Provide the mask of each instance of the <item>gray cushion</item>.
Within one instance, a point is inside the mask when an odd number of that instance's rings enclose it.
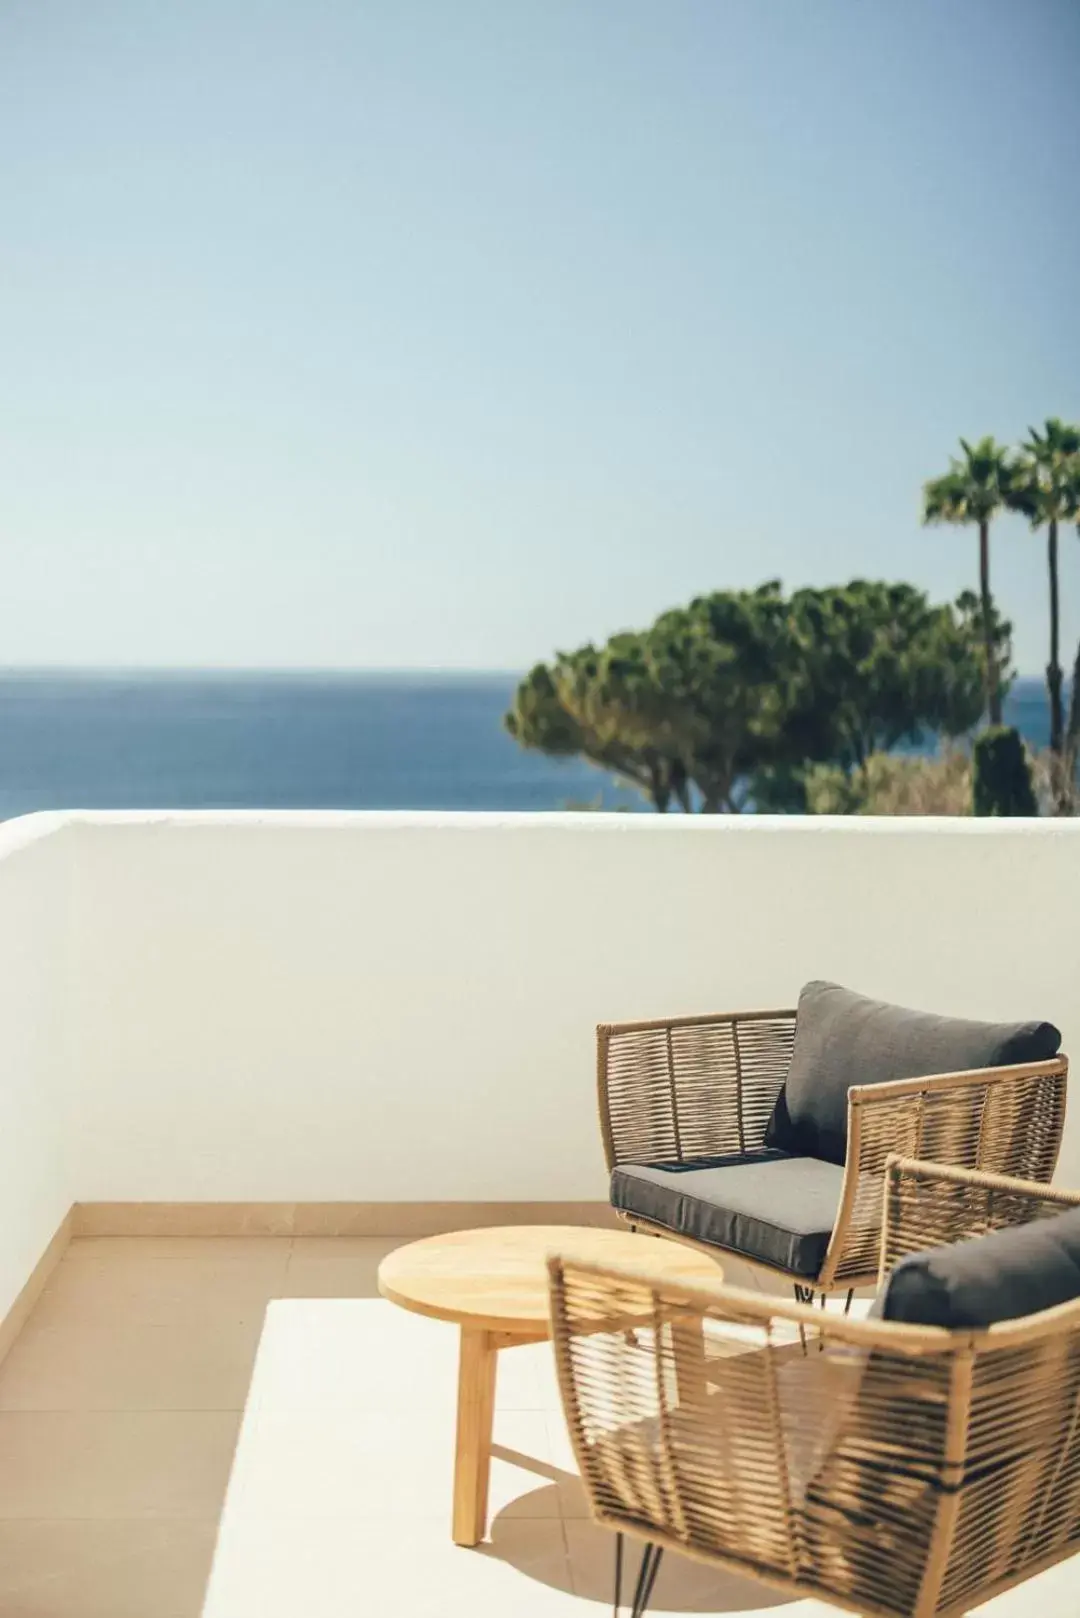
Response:
[[[988,1023],[929,1014],[870,999],[832,983],[815,981],[806,985],[800,994],[792,1062],[766,1132],[766,1144],[794,1155],[816,1157],[841,1165],[845,1162],[847,1138],[847,1094],[850,1087],[937,1074],[1044,1060],[1058,1053],[1061,1033],[1049,1022]]]
[[[624,1165],[612,1171],[611,1200],[616,1208],[702,1242],[741,1254],[810,1280],[820,1271],[837,1213],[844,1171],[828,1162],[776,1152],[761,1152],[749,1155],[715,1158],[679,1164]]]
[[[882,1299],[881,1314],[887,1320],[962,1329],[978,1329],[1038,1312],[1080,1296],[1080,1208],[903,1258],[893,1271]]]

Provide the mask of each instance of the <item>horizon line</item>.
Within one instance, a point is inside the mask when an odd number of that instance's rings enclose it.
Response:
[[[193,674],[197,673],[259,675],[297,674],[332,675],[368,674],[456,676],[483,675],[519,677],[527,671],[527,665],[519,668],[478,665],[396,665],[268,663],[110,663],[72,662],[68,663],[30,662],[0,663],[0,677],[25,674]]]
[[[458,665],[272,664],[167,663],[76,663],[20,662],[0,664],[0,678],[38,675],[59,676],[135,675],[310,676],[470,677],[503,677],[521,679],[532,665],[516,667],[479,665],[471,666]],[[1041,671],[1030,673],[1018,671],[1013,681],[1045,684],[1045,673]],[[1071,689],[1071,678],[1065,677],[1063,689]]]

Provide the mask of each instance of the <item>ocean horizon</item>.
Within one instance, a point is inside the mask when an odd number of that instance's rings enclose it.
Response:
[[[574,804],[648,811],[640,795],[579,759],[556,760],[522,750],[501,728],[520,673],[513,671],[255,669],[91,669],[0,670],[0,820],[46,809],[344,809],[558,810]],[[1036,748],[1049,736],[1046,691],[1039,679],[1017,680],[1006,704],[1006,716]],[[914,751],[932,751],[936,740],[928,740]]]

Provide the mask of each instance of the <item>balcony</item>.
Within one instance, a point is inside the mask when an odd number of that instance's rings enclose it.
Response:
[[[1080,912],[1080,823],[711,820],[614,816],[246,815],[40,815],[0,827],[0,1352],[0,1612],[9,1618],[305,1618],[371,1611],[392,1618],[545,1618],[604,1610],[610,1599],[610,1540],[586,1520],[544,1344],[505,1355],[500,1369],[490,1538],[476,1552],[454,1548],[448,1530],[456,1341],[453,1329],[403,1314],[374,1295],[379,1257],[413,1235],[483,1222],[603,1220],[605,1184],[594,1102],[593,1025],[601,1019],[790,1002],[806,977],[827,975],[907,1003],[991,1018],[1049,1014],[1080,1051],[1076,959]],[[657,1612],[773,1612],[816,1618],[826,1611],[672,1558],[653,1599]],[[1002,1618],[1075,1612],[1076,1563],[1060,1565],[983,1609]],[[1080,1125],[1067,1125],[1059,1179],[1080,1183]]]

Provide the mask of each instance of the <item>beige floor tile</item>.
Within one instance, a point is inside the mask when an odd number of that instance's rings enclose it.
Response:
[[[254,1310],[249,1319],[241,1321],[203,1317],[166,1326],[112,1325],[92,1319],[58,1326],[40,1325],[32,1317],[0,1368],[0,1410],[44,1411],[241,1410],[246,1402],[263,1321]]]
[[[283,1291],[287,1255],[279,1255],[273,1264],[256,1254],[250,1259],[220,1259],[212,1255],[163,1262],[156,1256],[135,1252],[111,1258],[82,1257],[59,1265],[33,1311],[35,1326],[57,1326],[98,1321],[115,1325],[176,1325],[198,1320],[236,1322],[261,1318],[270,1299]]]
[[[89,1519],[174,1517],[206,1520],[217,1516],[226,1489],[240,1418],[233,1413],[175,1413],[0,1412],[0,1519],[71,1518]]]
[[[561,1515],[561,1494],[558,1477],[553,1468],[548,1427],[542,1412],[497,1411],[494,1426],[489,1499],[489,1522],[493,1524],[503,1516],[526,1520],[558,1519]]]
[[[380,1238],[99,1238],[74,1243],[0,1374],[0,1618],[338,1618],[347,1611],[396,1618],[590,1618],[611,1599],[612,1536],[590,1523],[559,1401],[550,1344],[531,1345],[500,1354],[488,1542],[470,1552],[452,1546],[450,1533],[458,1331],[359,1294],[394,1241]],[[792,1618],[827,1618],[833,1608],[781,1595],[668,1553],[651,1606],[657,1612],[790,1614]],[[989,1618],[1074,1618],[1080,1559],[1057,1567],[980,1609]],[[227,1484],[229,1492],[205,1615],[202,1594]],[[84,1408],[113,1400],[158,1405],[138,1413]],[[167,1409],[177,1402],[227,1402],[229,1410]],[[83,1408],[2,1408],[60,1400]],[[244,1394],[249,1398],[239,1450],[233,1460]]]
[[[370,1614],[379,1618],[582,1618],[592,1618],[595,1611],[573,1597],[561,1526],[556,1522],[504,1521],[498,1544],[466,1550],[453,1546],[442,1524],[422,1520],[404,1521],[389,1530],[386,1524],[323,1519],[271,1524],[251,1520],[223,1525],[203,1618],[342,1618],[342,1614]]]
[[[678,1612],[729,1613],[757,1613],[783,1608],[794,1618],[809,1618],[812,1612],[828,1613],[830,1609],[793,1600],[755,1581],[738,1578],[670,1551],[665,1553],[649,1609],[650,1613]],[[613,1588],[614,1560],[614,1534],[589,1522],[567,1522],[565,1527],[574,1592],[590,1602],[611,1602]],[[640,1563],[640,1544],[627,1540],[622,1599],[628,1604]]]
[[[382,1258],[402,1244],[398,1238],[297,1238],[294,1242],[285,1275],[282,1295],[289,1297],[335,1298],[373,1298],[378,1296],[377,1271]]]
[[[438,1524],[425,1518],[393,1524],[322,1519],[270,1523],[252,1520],[224,1523],[203,1618],[340,1618],[341,1613],[371,1613],[386,1618],[592,1618],[610,1608],[613,1570],[613,1536],[590,1525],[518,1520],[503,1516],[494,1523],[491,1542],[471,1551],[453,1547]],[[836,1609],[814,1600],[792,1600],[758,1583],[724,1574],[669,1552],[665,1557],[650,1606],[650,1613],[756,1614],[770,1618],[835,1618]],[[1044,1618],[1074,1618],[1077,1564],[1063,1564],[979,1610],[983,1618],[1026,1618],[1037,1609]],[[624,1602],[637,1570],[637,1547],[629,1550]]]
[[[249,1409],[269,1408],[281,1411],[342,1411],[431,1410],[437,1418],[453,1412],[456,1398],[458,1333],[453,1326],[406,1313],[383,1299],[286,1299],[272,1302],[268,1309],[248,1404]]]
[[[280,1300],[269,1305],[231,1490],[239,1509],[272,1514],[431,1514],[445,1519],[449,1515],[456,1419],[457,1328],[407,1313],[382,1300]],[[494,1438],[499,1448],[492,1467],[491,1510],[523,1517],[557,1517],[560,1510],[559,1482],[566,1482],[551,1466],[549,1417],[539,1404],[531,1348],[501,1354]]]
[[[200,1618],[218,1528],[216,1522],[154,1522],[115,1519],[106,1521],[52,1520],[0,1522],[0,1610],[6,1618]]]
[[[396,1411],[354,1413],[347,1418],[334,1411],[280,1412],[261,1408],[247,1413],[230,1480],[226,1515],[229,1521],[252,1518],[261,1520],[407,1518],[416,1514],[446,1517],[451,1485],[452,1448],[446,1431],[423,1419],[406,1420]]]
[[[426,1411],[393,1409],[381,1412],[279,1411],[263,1408],[248,1411],[229,1486],[229,1516],[284,1519],[326,1517],[398,1519],[430,1516],[448,1527],[452,1500],[454,1449],[454,1417],[452,1409],[437,1417]],[[546,1419],[537,1412],[507,1412],[498,1414],[495,1437],[501,1449],[492,1464],[490,1502],[492,1515],[505,1511],[521,1517],[558,1518],[558,1495],[551,1483]]]
[[[383,1410],[398,1403],[405,1409],[425,1408],[446,1414],[455,1408],[460,1333],[454,1325],[414,1315],[380,1299],[285,1299],[269,1304],[248,1405],[288,1409]],[[501,1410],[541,1411],[560,1407],[550,1344],[541,1343],[504,1350],[498,1356],[497,1407]]]
[[[561,1515],[568,1520],[589,1519],[589,1509],[565,1420],[560,1409],[544,1413],[548,1434],[548,1452],[551,1456]]]
[[[549,1341],[516,1346],[499,1352],[497,1376],[497,1407],[501,1409],[546,1410],[552,1397],[558,1402],[558,1390],[554,1370],[553,1350]]]

